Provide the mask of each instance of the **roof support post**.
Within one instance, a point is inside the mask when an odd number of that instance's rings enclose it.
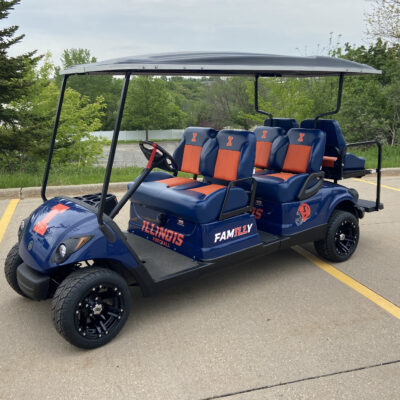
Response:
[[[120,129],[127,92],[128,90],[131,73],[130,71],[125,73],[125,78],[121,94],[120,102],[115,125],[106,169],[101,198],[97,215],[98,222],[100,229],[104,227],[103,216],[106,198],[109,186],[110,179],[114,160]]]
[[[47,201],[46,195],[46,189],[52,160],[55,144],[56,137],[61,113],[62,107],[66,86],[67,80],[70,75],[65,75],[62,83],[59,98],[53,129],[52,134],[49,150],[48,156],[42,183],[41,193],[41,197],[43,202]]]
[[[315,117],[314,123],[314,127],[316,130],[317,126],[317,123],[319,118],[326,116],[335,114],[339,112],[341,107],[342,92],[343,88],[344,73],[340,73],[339,78],[338,92],[337,99],[337,105],[335,110],[333,111],[328,112],[319,114]]]
[[[254,84],[254,99],[255,111],[261,114],[266,115],[268,116],[271,121],[271,126],[273,126],[273,118],[272,114],[265,111],[259,109],[258,100],[258,91],[259,75],[257,74],[255,75]]]

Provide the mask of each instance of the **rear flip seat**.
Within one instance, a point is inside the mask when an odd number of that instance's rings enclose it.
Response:
[[[336,120],[324,119],[319,119],[317,122],[317,128],[320,129],[326,133],[326,146],[322,166],[328,168],[334,168],[338,158],[345,148],[346,142],[338,122]],[[365,167],[365,158],[355,156],[351,153],[345,153],[343,160],[343,168],[346,170],[363,170]],[[301,122],[301,128],[314,128],[315,119],[307,119]]]

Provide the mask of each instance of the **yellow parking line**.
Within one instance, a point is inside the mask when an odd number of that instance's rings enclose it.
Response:
[[[1,242],[15,210],[19,201],[19,199],[11,199],[0,221],[0,242]]]
[[[376,186],[377,184],[377,183],[362,179],[358,178],[353,178],[353,180],[358,181],[360,181],[366,183],[371,184]],[[400,189],[394,187],[381,184],[381,187],[393,190],[398,191],[400,192]]]
[[[400,307],[397,306],[373,291],[362,284],[332,266],[301,247],[297,246],[292,247],[296,252],[300,254],[317,266],[334,277],[338,280],[354,290],[374,303],[398,319],[400,319]]]

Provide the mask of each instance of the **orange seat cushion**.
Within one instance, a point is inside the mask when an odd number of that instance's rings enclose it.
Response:
[[[322,167],[334,168],[334,165],[337,160],[337,157],[323,156]]]
[[[195,188],[189,189],[189,190],[201,193],[206,195],[206,196],[218,190],[222,189],[226,189],[226,186],[214,184],[209,184],[211,185],[207,185]]]
[[[256,151],[255,164],[253,164],[257,167],[264,168],[268,168],[268,161],[272,145],[272,143],[271,142],[267,142],[257,141],[256,146]]]
[[[187,172],[195,175],[199,174],[199,167],[200,159],[202,148],[201,146],[185,145],[184,150],[181,168],[180,170],[184,172]]]
[[[310,159],[311,150],[311,146],[302,145],[290,144],[288,148],[284,163],[282,170],[288,172],[305,173]]]
[[[173,187],[189,183],[193,182],[197,182],[193,179],[182,177],[172,177],[174,178],[169,178],[157,181],[160,183],[166,184],[168,188],[169,187]]]
[[[234,181],[237,177],[237,172],[241,153],[238,151],[222,149],[219,149],[215,166],[214,173],[214,178],[223,180],[228,181]]]
[[[264,176],[267,177],[276,177],[281,179],[285,181],[295,175],[296,174],[284,172],[280,172],[280,173],[271,174],[267,175]]]

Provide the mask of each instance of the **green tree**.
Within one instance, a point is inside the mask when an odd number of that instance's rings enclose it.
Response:
[[[11,170],[32,168],[39,162],[46,158],[59,94],[59,89],[52,78],[54,71],[54,66],[50,63],[48,54],[43,64],[39,69],[31,69],[29,75],[32,82],[25,96],[11,103],[12,108],[19,114],[19,124],[13,126],[5,131],[6,142],[10,145],[4,147],[0,159],[0,164]],[[54,160],[61,164],[69,163],[86,164],[91,164],[102,151],[102,141],[90,136],[89,132],[97,130],[101,127],[101,119],[105,105],[102,98],[98,97],[95,102],[91,102],[88,96],[84,96],[71,88],[67,88],[65,95],[57,139]]]
[[[185,115],[176,103],[173,94],[167,89],[167,85],[164,80],[145,76],[140,76],[131,80],[125,107],[122,125],[123,129],[137,129],[146,131],[146,140],[148,140],[148,131],[151,129],[170,129],[183,127],[183,122],[185,119]]]
[[[105,130],[109,130],[113,129],[122,85],[121,79],[116,79],[111,75],[107,75],[97,76],[94,75],[90,76],[71,76],[68,80],[68,86],[85,96],[88,96],[93,103],[98,96],[102,96],[106,106],[104,114],[101,120],[102,124],[101,129]],[[89,63],[93,63],[97,61],[96,57],[91,55],[90,50],[81,48],[75,49],[64,49],[61,58],[62,67],[56,67],[56,79],[57,85],[61,85],[62,76],[59,75],[60,70],[76,65]]]
[[[400,43],[400,0],[374,0],[371,12],[365,14],[365,18],[367,25],[367,33],[373,40],[380,39],[386,40],[392,43]]]
[[[398,143],[398,137],[400,130],[399,114],[400,110],[400,45],[391,45],[379,39],[368,47],[362,46],[356,47],[346,43],[343,49],[338,47],[334,55],[358,62],[370,65],[382,71],[382,75],[366,76],[346,78],[341,111],[337,117],[347,138],[355,140],[378,138],[384,143],[393,145]]]
[[[14,25],[0,29],[0,126],[4,127],[5,125],[18,123],[18,116],[15,111],[10,105],[11,102],[26,93],[27,87],[30,82],[25,78],[30,68],[37,63],[40,57],[34,57],[36,51],[29,52],[15,57],[12,57],[7,54],[10,47],[19,42],[23,39],[24,35],[15,35],[19,27]],[[10,12],[21,0],[0,0],[0,20],[7,18]],[[0,145],[3,144],[2,133],[0,130]]]

